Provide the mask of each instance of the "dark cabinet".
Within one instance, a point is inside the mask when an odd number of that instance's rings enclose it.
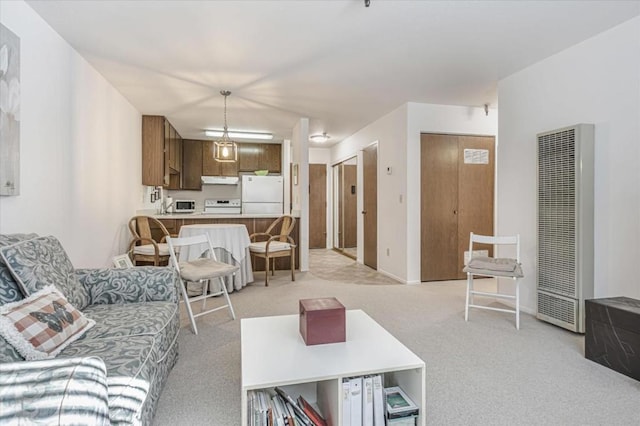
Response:
[[[214,141],[202,141],[202,176],[238,176],[238,162],[219,162],[214,159]]]
[[[201,181],[201,177],[203,174],[203,142],[198,140],[183,140],[183,150],[182,154],[183,158],[182,173],[182,189],[193,190],[201,190],[202,186]]]
[[[146,115],[142,117],[142,184],[152,186],[163,186],[169,189],[180,189],[180,174],[182,159],[182,140],[179,134],[166,118],[162,116],[148,116]]]
[[[282,146],[279,144],[243,143],[238,145],[238,154],[239,158],[238,165],[239,172],[251,172],[257,170],[269,170],[270,173],[281,173],[281,166]]]

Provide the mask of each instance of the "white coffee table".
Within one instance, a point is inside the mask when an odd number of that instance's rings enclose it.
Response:
[[[268,389],[280,386],[295,397],[300,394],[319,407],[329,424],[338,426],[342,417],[342,378],[383,373],[386,386],[400,386],[420,408],[419,424],[425,426],[425,389],[426,371],[424,362],[364,312],[360,310],[348,310],[346,314],[346,342],[311,346],[306,346],[299,332],[299,315],[291,315],[241,319],[242,395],[242,425],[247,425],[247,395],[249,390]]]

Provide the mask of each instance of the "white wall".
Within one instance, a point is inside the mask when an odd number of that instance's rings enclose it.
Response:
[[[334,163],[358,154],[358,211],[362,210],[362,149],[378,140],[378,271],[407,283],[420,283],[420,133],[437,133],[495,135],[497,127],[497,114],[492,109],[487,117],[483,108],[408,103],[370,124],[332,149],[332,159]],[[362,262],[363,233],[362,218],[359,214],[358,221],[358,261]],[[392,173],[388,175],[385,170],[391,166]]]
[[[406,245],[403,238],[398,238],[407,234],[406,224],[401,218],[406,216],[405,205],[398,202],[397,193],[403,193],[406,186],[406,177],[404,173],[406,162],[406,157],[407,105],[403,105],[360,130],[332,148],[331,164],[335,164],[357,155],[357,212],[362,210],[363,189],[362,168],[362,150],[378,140],[378,223],[377,227],[378,241],[378,271],[402,281],[406,280]],[[363,263],[363,220],[362,215],[358,214],[357,232],[358,236],[357,247],[357,261]],[[381,167],[391,165],[397,172],[390,176],[380,174]],[[389,247],[389,257],[385,254]]]
[[[640,16],[499,81],[499,131],[500,135],[498,185],[498,231],[505,234],[517,232],[521,233],[523,265],[525,276],[521,292],[523,309],[536,312],[536,253],[537,249],[536,220],[537,208],[536,185],[536,134],[579,123],[595,123],[595,297],[625,296],[640,298],[640,286],[635,269],[640,258],[640,148]]]
[[[292,151],[291,160],[294,165],[298,164],[298,183],[293,185],[292,194],[292,210],[300,215],[299,225],[300,241],[297,242],[300,255],[300,263],[299,267],[301,271],[308,271],[309,229],[309,173],[308,169],[309,159],[309,149],[308,145],[309,131],[309,118],[302,118],[294,125],[291,142],[291,149]]]
[[[0,233],[36,232],[42,235],[53,235],[60,239],[76,267],[93,267],[110,265],[112,255],[121,253],[129,239],[126,223],[141,202],[141,114],[23,1],[0,2],[0,21],[20,38],[21,50],[21,130],[20,153],[22,186],[19,197],[0,197]]]

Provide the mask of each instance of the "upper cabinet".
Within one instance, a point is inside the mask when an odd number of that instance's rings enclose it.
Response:
[[[150,116],[144,115],[142,119],[142,184],[152,186],[162,186],[169,189],[180,189],[181,178],[180,173],[182,166],[182,138],[165,117],[161,116]]]
[[[214,141],[202,141],[202,176],[238,176],[238,162],[219,162],[214,159]],[[239,154],[239,161],[240,159],[240,152]]]
[[[183,142],[183,154],[182,177],[182,189],[195,190],[201,190],[202,186],[201,180],[201,176],[204,175],[203,170],[203,142],[199,140],[189,140],[185,139]]]
[[[251,172],[257,170],[269,170],[270,173],[281,173],[282,146],[278,144],[252,143],[242,143],[238,145],[238,171],[243,172]]]

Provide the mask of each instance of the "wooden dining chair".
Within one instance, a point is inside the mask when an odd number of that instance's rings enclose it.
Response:
[[[296,220],[293,216],[287,215],[283,215],[277,219],[269,226],[265,232],[255,233],[250,235],[251,244],[249,246],[250,253],[253,257],[257,257],[265,259],[265,286],[268,286],[269,273],[270,263],[272,270],[272,276],[275,272],[275,258],[290,256],[291,262],[291,275],[292,281],[295,281],[295,251],[296,245],[290,234],[295,225]]]
[[[132,235],[132,239],[129,244],[128,253],[134,265],[138,262],[153,262],[154,266],[168,265],[170,254],[166,239],[170,235],[165,226],[158,220],[149,216],[133,216],[129,222],[129,228]],[[154,239],[151,230],[151,224],[160,229],[162,236],[159,242]]]

